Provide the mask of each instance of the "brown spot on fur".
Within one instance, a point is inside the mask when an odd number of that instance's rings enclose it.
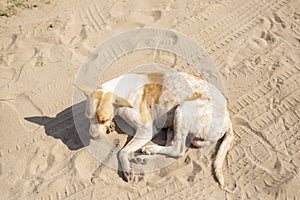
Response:
[[[151,111],[154,106],[159,103],[159,101],[162,91],[162,85],[158,83],[149,83],[144,85],[144,89],[142,99],[140,105],[140,113],[141,119],[143,124],[148,124],[146,123],[152,122],[152,116]],[[150,77],[153,78],[155,77]]]
[[[154,105],[159,103],[159,100],[162,93],[162,88],[163,76],[165,76],[161,73],[157,72],[158,73],[139,73],[142,74],[147,75],[149,83],[144,85],[144,89],[142,99],[140,105],[140,113],[141,119],[143,124],[146,124],[153,121],[151,111]]]
[[[185,101],[190,101],[198,99],[202,97],[202,94],[197,92],[194,92],[192,96],[185,99]]]
[[[99,123],[103,123],[107,121],[112,119],[113,115],[113,107],[112,103],[113,99],[113,93],[111,92],[107,92],[109,93],[105,93],[102,100],[99,104],[100,104],[98,108],[97,109],[97,118]]]

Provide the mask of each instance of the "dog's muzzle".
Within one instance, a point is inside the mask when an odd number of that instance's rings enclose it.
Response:
[[[97,140],[101,139],[103,134],[102,129],[100,126],[96,125],[91,125],[90,128],[89,132],[90,136],[91,139],[93,140]]]

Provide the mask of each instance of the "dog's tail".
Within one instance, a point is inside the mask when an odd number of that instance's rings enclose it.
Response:
[[[214,167],[215,175],[221,187],[222,187],[225,185],[224,178],[222,170],[223,164],[227,153],[234,138],[233,130],[232,128],[232,124],[230,124],[230,126],[226,133],[217,153],[214,163]]]

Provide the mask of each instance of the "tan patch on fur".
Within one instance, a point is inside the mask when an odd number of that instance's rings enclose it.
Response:
[[[94,97],[96,101],[96,109],[97,109],[101,101],[102,101],[103,91],[99,90],[97,90],[94,95]]]
[[[103,123],[107,121],[112,119],[113,115],[112,110],[113,112],[113,107],[112,103],[113,99],[113,93],[111,92],[109,92],[104,94],[102,101],[99,102],[100,106],[98,108],[96,114],[97,112],[97,118],[99,123]]]
[[[152,122],[152,115],[151,110],[155,104],[158,104],[159,102],[160,97],[162,93],[162,88],[163,74],[158,72],[159,73],[139,73],[142,74],[147,75],[149,82],[149,83],[144,85],[144,89],[142,99],[140,105],[140,113],[141,119],[143,124],[146,124]]]
[[[192,96],[185,99],[185,101],[190,101],[201,98],[202,96],[202,94],[197,92],[194,92]]]
[[[150,83],[144,85],[144,90],[142,98],[140,105],[140,113],[141,119],[143,124],[146,124],[152,122],[153,119],[152,118],[151,110],[155,104],[158,104],[162,91],[162,85],[158,83]]]

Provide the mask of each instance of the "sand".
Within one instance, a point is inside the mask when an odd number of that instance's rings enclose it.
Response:
[[[200,3],[192,0],[182,1],[101,1],[57,0],[43,1],[32,1],[37,5],[30,9],[18,9],[16,14],[9,17],[0,17],[0,146],[0,199],[178,199],[295,199],[299,198],[300,138],[299,124],[300,114],[300,75],[300,2],[296,0],[264,0],[260,1],[234,0],[205,0]],[[136,181],[132,183],[125,182],[118,171],[100,163],[84,146],[90,140],[80,141],[74,125],[71,108],[73,104],[73,83],[82,64],[93,49],[104,40],[115,34],[141,27],[171,28],[189,36],[199,43],[209,53],[222,77],[226,95],[228,99],[234,128],[235,138],[224,165],[224,173],[227,190],[220,189],[212,173],[212,158],[216,150],[214,148],[207,157],[197,158],[198,149],[189,149],[185,155],[168,166],[151,173],[139,174]],[[191,67],[185,61],[174,54],[162,51],[143,50],[126,55],[113,63],[103,78],[108,80],[129,70],[134,66],[149,63],[167,65],[179,71],[190,71]],[[114,133],[109,134],[122,145],[126,142],[127,135]],[[84,104],[77,104],[81,110]]]

